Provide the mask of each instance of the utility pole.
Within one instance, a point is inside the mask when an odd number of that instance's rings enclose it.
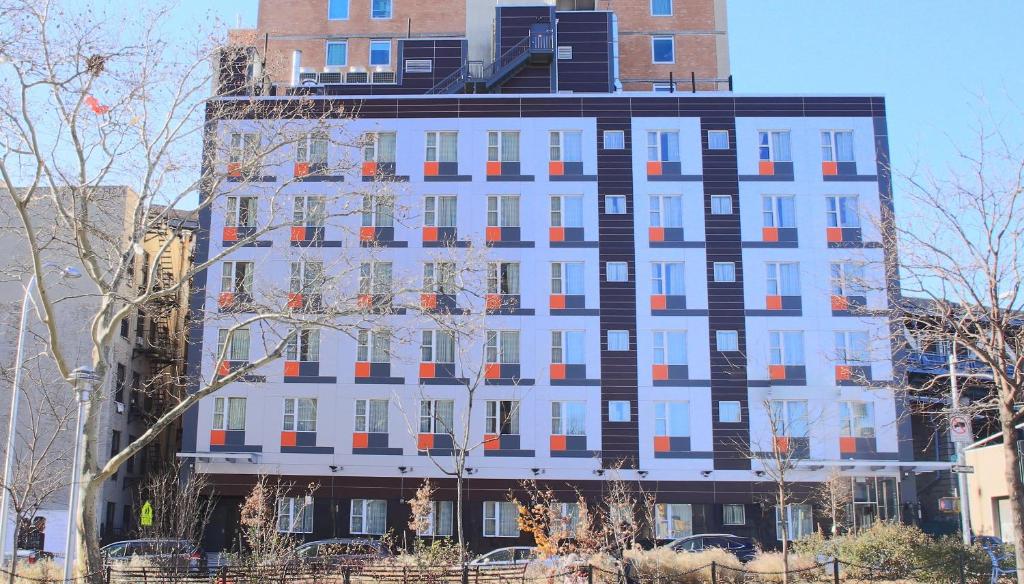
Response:
[[[958,418],[961,408],[957,374],[957,348],[955,337],[951,344],[951,349],[949,357],[949,371],[952,403],[950,419],[951,423],[951,435],[956,449],[957,465],[966,466],[965,444],[971,442],[973,438],[970,431],[970,418],[963,416],[967,421],[966,439],[957,437],[957,433],[953,431],[953,424]],[[962,535],[965,545],[971,545],[971,529],[970,508],[968,486],[968,478],[966,473],[961,472],[957,474],[958,482],[958,489]]]

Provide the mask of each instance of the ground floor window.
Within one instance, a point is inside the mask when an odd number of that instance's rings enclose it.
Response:
[[[351,501],[350,534],[383,535],[386,530],[386,501],[382,500],[354,499]]]
[[[311,497],[279,497],[277,504],[277,531],[285,533],[311,533],[313,521],[313,502]]]
[[[788,529],[788,540],[795,541],[813,534],[813,517],[812,506],[809,504],[790,504],[786,506],[785,519]],[[783,526],[784,516],[781,510],[777,505],[775,509],[776,531],[776,538],[781,541],[783,538]]]
[[[891,477],[855,477],[851,479],[852,511],[850,519],[854,530],[866,529],[877,522],[898,519],[898,495],[896,479]]]
[[[487,501],[484,504],[483,535],[487,537],[519,537],[518,518],[518,510],[515,504],[509,502]]]
[[[692,535],[692,507],[688,504],[668,504],[660,503],[655,505],[655,524],[656,538],[661,540],[678,538]]]

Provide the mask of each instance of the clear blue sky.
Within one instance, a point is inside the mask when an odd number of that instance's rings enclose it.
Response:
[[[954,143],[971,146],[979,112],[1005,121],[1016,135],[1024,138],[1024,80],[1020,62],[1024,55],[1024,2],[1015,0],[729,0],[730,53],[737,93],[880,94],[887,98],[891,148],[897,172],[910,173],[919,165],[940,174],[955,161]],[[210,11],[232,27],[239,16],[244,27],[255,25],[257,0],[182,0],[182,7],[196,17]]]

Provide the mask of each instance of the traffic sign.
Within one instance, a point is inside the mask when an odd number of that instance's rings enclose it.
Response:
[[[969,444],[973,442],[974,438],[971,429],[971,421],[970,416],[958,411],[950,414],[950,435],[952,442],[959,444]]]
[[[953,465],[951,468],[951,472],[961,474],[973,474],[975,471],[975,467],[968,465]]]
[[[150,502],[146,501],[142,507],[140,511],[140,525],[145,526],[152,526],[153,522],[153,517],[154,513],[153,508]]]

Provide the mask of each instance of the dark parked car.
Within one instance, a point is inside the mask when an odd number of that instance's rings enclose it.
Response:
[[[110,544],[102,548],[100,552],[105,564],[126,563],[137,556],[161,567],[202,572],[207,569],[207,557],[205,551],[195,544],[186,540],[168,539],[140,539],[123,541]]]
[[[335,538],[308,542],[295,549],[292,557],[287,560],[289,564],[297,564],[319,566],[339,566],[352,565],[357,566],[376,561],[391,556],[389,551],[380,541],[365,539]]]
[[[725,550],[737,557],[741,561],[746,562],[752,559],[757,553],[752,539],[728,534],[703,534],[689,536],[677,539],[664,546],[679,552],[699,552],[715,548]]]

